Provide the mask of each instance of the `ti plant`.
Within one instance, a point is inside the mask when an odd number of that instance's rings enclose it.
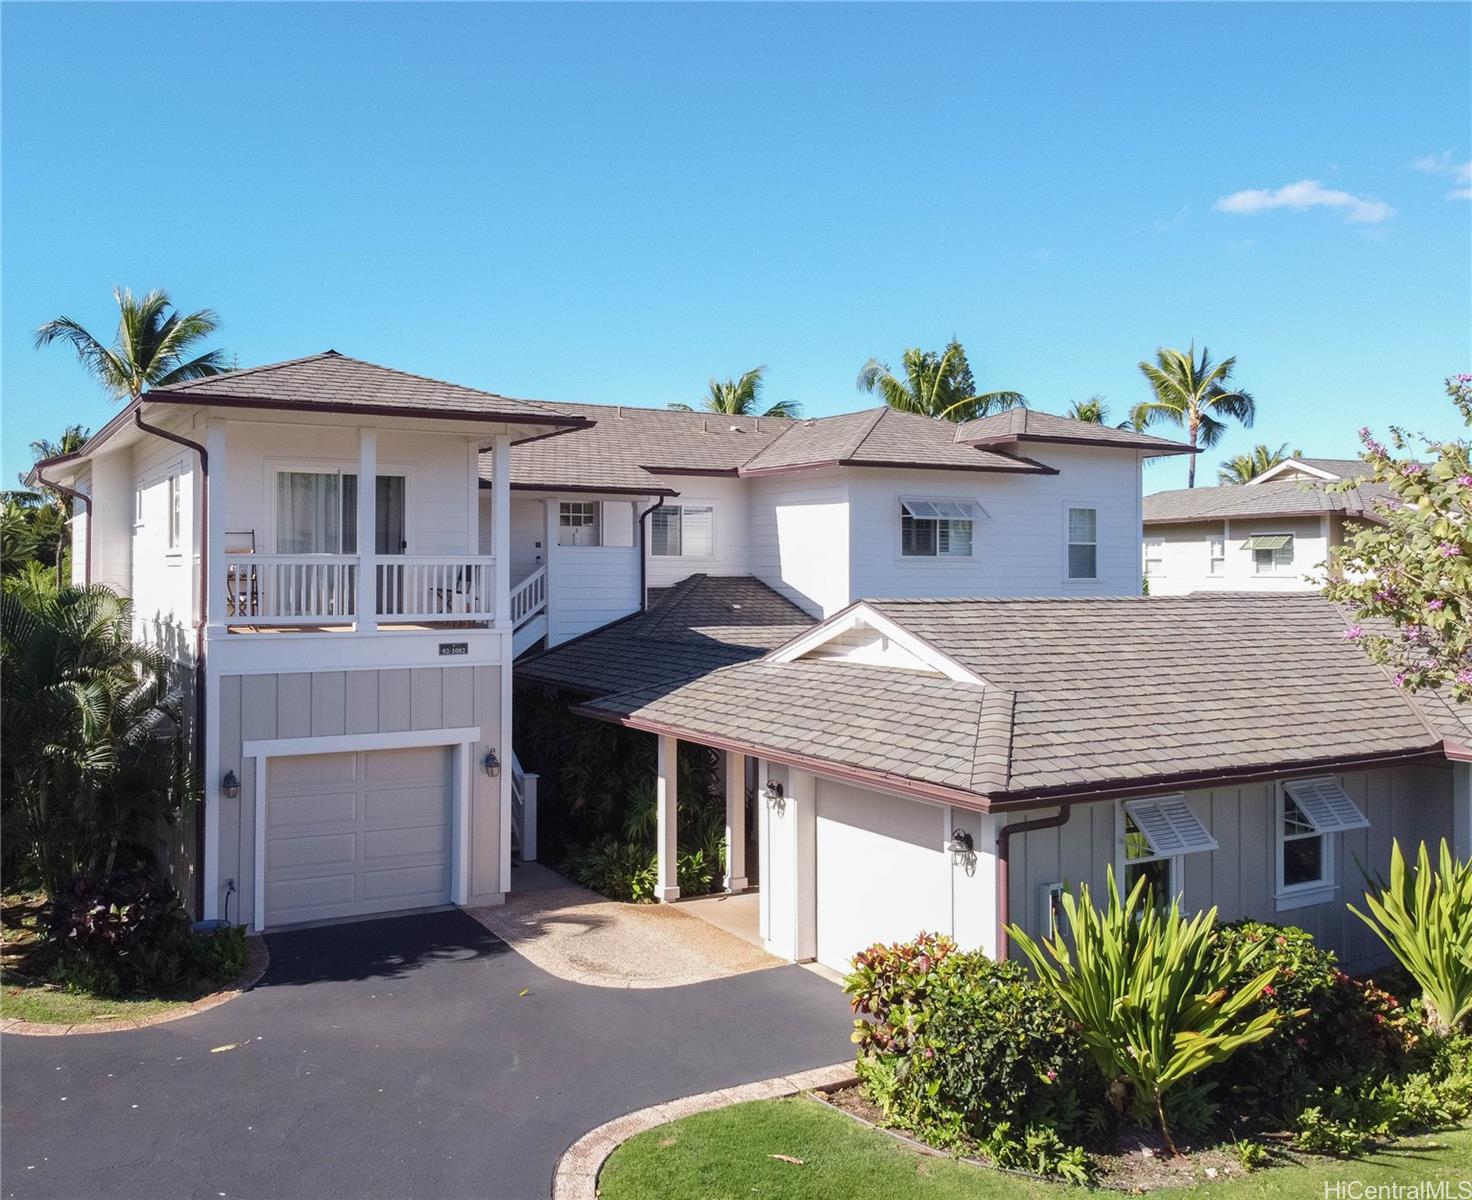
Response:
[[[1409,872],[1399,843],[1393,840],[1389,881],[1376,895],[1368,890],[1364,896],[1369,916],[1350,904],[1349,909],[1369,925],[1421,987],[1430,1025],[1444,1033],[1472,1024],[1472,861],[1456,861],[1445,839],[1440,840],[1438,869],[1433,870],[1425,841],[1420,844],[1414,874]]]
[[[1030,960],[1042,984],[1054,992],[1109,1082],[1110,1103],[1121,1113],[1133,1101],[1138,1111],[1155,1115],[1170,1152],[1179,1155],[1165,1116],[1164,1096],[1174,1085],[1231,1056],[1237,1049],[1267,1037],[1284,1014],[1275,1009],[1254,1012],[1257,1001],[1271,990],[1276,967],[1260,973],[1232,993],[1227,984],[1230,977],[1247,967],[1262,947],[1250,944],[1224,953],[1216,934],[1216,908],[1184,919],[1177,898],[1166,911],[1157,907],[1142,878],[1123,901],[1110,868],[1107,907],[1095,908],[1087,885],[1061,898],[1068,928],[1039,944],[1014,924],[1007,931]]]

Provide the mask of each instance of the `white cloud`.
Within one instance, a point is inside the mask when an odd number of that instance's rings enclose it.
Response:
[[[1216,210],[1241,215],[1249,215],[1280,208],[1300,211],[1320,207],[1344,211],[1347,222],[1376,224],[1394,215],[1395,209],[1386,202],[1361,197],[1345,191],[1325,188],[1318,180],[1303,180],[1275,189],[1251,189],[1235,192],[1218,200],[1214,206]]]
[[[1456,186],[1447,194],[1447,199],[1472,199],[1472,160],[1462,161],[1455,160],[1450,150],[1445,150],[1438,154],[1429,154],[1418,157],[1411,164],[1413,169],[1429,174],[1450,177]]]

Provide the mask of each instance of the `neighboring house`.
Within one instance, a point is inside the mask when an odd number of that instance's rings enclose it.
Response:
[[[1332,548],[1342,543],[1347,523],[1376,521],[1375,504],[1392,496],[1388,487],[1364,479],[1366,465],[1358,459],[1287,459],[1243,485],[1171,490],[1143,497],[1143,571],[1151,595],[1178,595],[1201,591],[1306,591],[1322,586],[1322,569]]]
[[[511,661],[515,617],[536,610],[511,584],[509,474],[484,489],[478,474],[482,452],[504,466],[515,442],[587,424],[573,414],[375,366],[331,352],[148,392],[122,410],[80,452],[41,462],[33,477],[80,493],[73,560],[75,580],[104,583],[134,598],[138,636],[163,645],[188,678],[188,725],[203,783],[202,827],[190,818],[169,832],[163,855],[198,913],[263,927],[444,903],[492,904],[508,890],[512,843]]]
[[[1036,934],[1049,930],[1060,890],[1088,882],[1097,895],[1111,864],[1127,887],[1143,874],[1164,894],[1182,894],[1190,909],[1217,905],[1224,919],[1251,917],[1303,926],[1353,968],[1370,964],[1383,949],[1343,905],[1360,893],[1361,871],[1383,868],[1392,836],[1409,845],[1449,837],[1463,858],[1472,853],[1472,714],[1431,694],[1404,694],[1345,635],[1340,611],[1315,596],[875,601],[855,604],[762,653],[791,624],[792,614],[769,601],[747,613],[751,584],[702,579],[645,614],[528,661],[517,674],[589,695],[577,711],[659,736],[660,863],[674,862],[676,745],[681,738],[725,752],[729,826],[740,826],[740,781],[758,783],[760,932],[773,954],[843,969],[861,947],[934,929],[997,954],[1008,919]],[[671,868],[658,878],[661,898],[679,897]]]
[[[814,616],[829,615],[864,595],[1133,595],[1139,593],[1140,463],[1147,457],[1190,452],[1177,442],[1020,409],[957,425],[883,408],[803,420],[549,402],[545,407],[594,424],[574,437],[552,437],[520,444],[512,453],[512,577],[546,589],[546,617],[528,623],[518,636],[518,654],[543,637],[551,647],[640,608],[645,589],[666,586],[694,574],[754,576]],[[483,477],[495,478],[489,460],[483,459]]]

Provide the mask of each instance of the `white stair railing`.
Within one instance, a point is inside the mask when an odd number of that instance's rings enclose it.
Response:
[[[546,607],[547,599],[547,569],[545,564],[512,588],[510,595],[510,615],[513,628],[518,628]]]
[[[537,857],[537,792],[539,777],[536,773],[525,774],[513,750],[512,759],[512,817],[513,833],[522,861],[535,861]]]

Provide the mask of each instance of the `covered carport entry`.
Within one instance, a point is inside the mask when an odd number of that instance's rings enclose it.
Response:
[[[284,739],[245,743],[243,756],[256,759],[255,842],[252,927],[260,930],[307,922],[404,911],[467,901],[472,753],[482,734],[474,727],[337,737]]]

